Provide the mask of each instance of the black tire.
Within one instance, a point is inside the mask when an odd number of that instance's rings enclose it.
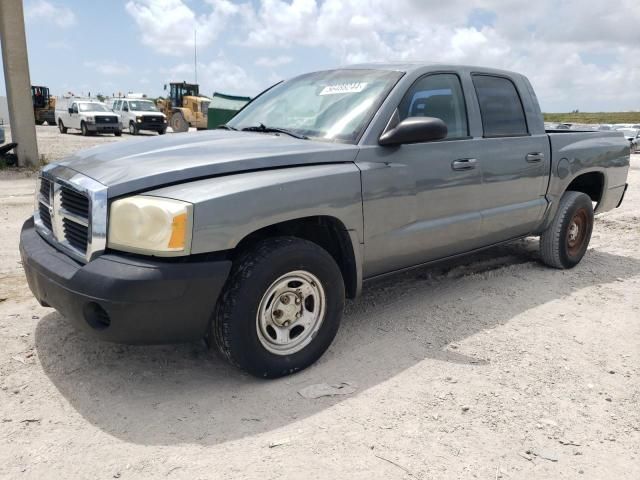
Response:
[[[178,133],[187,132],[189,129],[189,124],[184,117],[183,112],[178,111],[173,113],[171,117],[170,124],[174,133]]]
[[[55,125],[55,120],[47,120],[47,125],[51,126],[55,126],[56,124]]]
[[[589,196],[581,192],[566,191],[561,199],[555,216],[549,227],[540,237],[540,251],[542,260],[546,265],[560,269],[567,269],[572,268],[578,264],[586,253],[593,229],[594,217],[592,201]]]
[[[135,122],[130,121],[129,126],[129,133],[132,135],[136,135],[140,132],[139,131],[137,127],[134,123]]]
[[[116,137],[120,137],[122,135],[122,131],[120,130],[116,130],[114,133],[114,134]]]
[[[308,367],[320,358],[331,344],[338,330],[344,307],[345,289],[340,269],[329,253],[312,242],[292,237],[278,237],[265,240],[241,255],[235,262],[215,311],[208,339],[229,362],[245,370],[256,377],[275,378],[290,374]],[[284,276],[295,271],[309,272],[317,278],[325,294],[324,315],[317,331],[306,346],[291,354],[273,353],[266,348],[260,339],[258,313],[260,303],[271,286]],[[275,295],[267,303],[275,302]]]
[[[161,129],[156,132],[160,135],[164,135],[166,133],[166,129]]]
[[[87,127],[85,122],[83,121],[80,126],[82,136],[89,136],[89,131]]]
[[[39,126],[43,125],[44,123],[44,121],[42,120],[35,120],[35,124]]]
[[[67,127],[65,127],[62,121],[63,120],[59,120],[58,127],[61,134],[66,134],[68,130]]]

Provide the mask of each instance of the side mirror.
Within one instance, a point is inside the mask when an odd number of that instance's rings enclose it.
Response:
[[[73,113],[73,108],[69,107],[68,109],[68,113],[71,114]]]
[[[382,134],[379,140],[379,144],[384,146],[426,142],[443,139],[447,137],[448,131],[447,125],[440,119],[432,117],[410,117],[401,121],[398,125]]]

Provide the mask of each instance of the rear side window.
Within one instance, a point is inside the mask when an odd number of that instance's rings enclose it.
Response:
[[[528,131],[522,103],[515,86],[509,79],[486,75],[475,75],[472,77],[478,99],[481,113],[484,135],[486,137],[527,135]]]
[[[410,117],[433,117],[441,119],[447,124],[448,130],[447,138],[463,138],[468,136],[466,106],[459,78],[453,74],[434,74],[423,77],[415,82],[409,89],[400,103],[398,110],[400,120]]]

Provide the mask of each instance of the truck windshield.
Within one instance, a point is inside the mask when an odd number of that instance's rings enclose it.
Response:
[[[79,106],[79,110],[83,112],[108,112],[109,110],[106,106],[100,103],[79,103],[78,106]]]
[[[157,109],[154,104],[150,101],[129,101],[130,110],[133,111],[149,111],[153,112],[157,111]]]
[[[348,143],[355,143],[382,102],[402,74],[394,71],[370,70],[361,70],[356,69],[318,72],[300,76],[273,87],[249,104],[226,125],[239,130],[262,125],[268,128],[284,129],[299,135],[321,140]]]

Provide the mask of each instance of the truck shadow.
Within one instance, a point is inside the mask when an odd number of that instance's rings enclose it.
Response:
[[[46,374],[61,393],[85,419],[105,432],[128,442],[151,445],[186,443],[209,445],[271,431],[327,409],[349,397],[328,397],[312,400],[301,397],[297,391],[310,384],[349,382],[357,386],[357,394],[389,379],[417,363],[428,361],[434,365],[424,368],[425,374],[440,378],[438,362],[453,362],[481,370],[491,360],[457,353],[455,344],[481,331],[504,324],[525,311],[572,294],[582,289],[631,277],[640,273],[640,261],[592,249],[578,267],[569,271],[552,270],[538,263],[535,252],[537,241],[526,240],[516,244],[497,248],[455,261],[390,277],[368,285],[362,298],[348,304],[341,330],[332,347],[316,365],[294,376],[274,381],[263,381],[245,375],[208,352],[204,344],[132,347],[97,342],[76,331],[57,313],[48,314],[38,323],[35,338],[39,358]],[[533,291],[529,288],[533,282],[539,287]]]

